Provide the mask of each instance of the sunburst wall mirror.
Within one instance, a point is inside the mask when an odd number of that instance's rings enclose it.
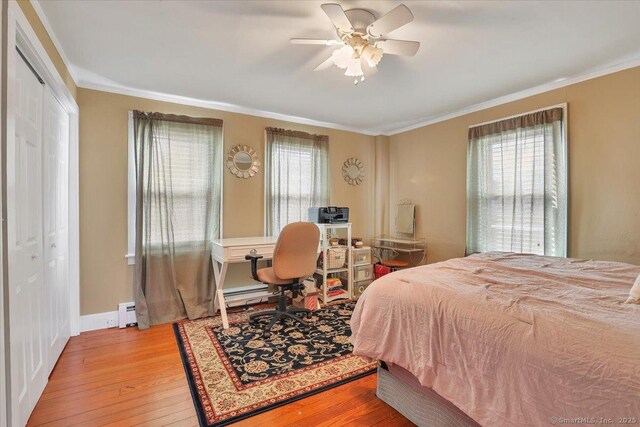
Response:
[[[228,152],[226,164],[231,173],[240,178],[248,179],[256,175],[259,170],[260,164],[256,151],[252,147],[245,145],[236,145]]]
[[[364,178],[364,167],[361,161],[353,157],[346,160],[343,164],[342,171],[343,177],[348,184],[352,185],[358,185],[362,183]]]

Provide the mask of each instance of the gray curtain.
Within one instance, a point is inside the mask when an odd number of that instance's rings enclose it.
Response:
[[[328,136],[322,135],[314,135],[303,132],[272,128],[266,128],[265,181],[265,227],[266,235],[277,235],[283,227],[289,223],[308,220],[308,208],[315,206],[326,206],[329,202],[328,147]]]
[[[136,176],[136,231],[134,293],[138,325],[141,330],[155,324],[164,323],[187,317],[192,319],[213,315],[215,287],[210,256],[210,240],[219,237],[222,169],[222,120],[133,111]]]
[[[567,142],[564,136],[563,108],[553,108],[470,128],[469,133],[467,165],[467,253],[494,251],[506,251],[532,253],[543,255],[566,256],[567,234]]]

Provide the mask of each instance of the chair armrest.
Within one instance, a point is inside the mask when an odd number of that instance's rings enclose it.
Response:
[[[257,281],[261,281],[260,280],[257,275],[257,262],[258,260],[263,258],[263,256],[261,255],[250,254],[245,256],[245,259],[251,261],[251,271],[253,279]]]

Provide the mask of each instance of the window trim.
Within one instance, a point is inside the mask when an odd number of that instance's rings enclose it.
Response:
[[[564,156],[566,160],[564,171],[566,184],[567,200],[567,205],[565,211],[565,216],[564,221],[566,225],[564,236],[566,244],[564,248],[564,256],[566,257],[570,252],[569,230],[570,226],[569,222],[571,206],[569,202],[570,194],[570,169],[569,164],[570,162],[568,154],[569,149],[568,126],[568,102],[556,104],[525,112],[480,123],[469,125],[468,128],[471,128],[514,118],[525,115],[556,108],[562,108],[563,113],[562,122],[562,133],[564,140]],[[465,253],[467,252],[468,248],[466,248]]]
[[[128,179],[127,208],[128,212],[127,219],[127,233],[128,237],[127,250],[125,257],[128,265],[135,265],[135,240],[136,218],[136,184],[135,161],[135,145],[134,132],[133,109],[128,112]],[[223,218],[224,206],[224,156],[220,155],[222,163],[219,168],[220,188],[220,206],[219,219],[220,217],[219,232],[220,238],[223,238],[223,226],[224,222]],[[221,150],[224,154],[224,126],[222,132]]]

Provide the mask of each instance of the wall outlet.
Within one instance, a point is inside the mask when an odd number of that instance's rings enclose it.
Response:
[[[118,326],[118,324],[116,319],[110,319],[108,320],[107,321],[107,328],[113,328]]]

